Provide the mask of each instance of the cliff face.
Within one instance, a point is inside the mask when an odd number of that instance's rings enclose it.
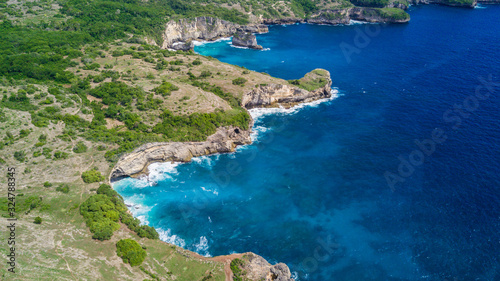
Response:
[[[241,31],[253,33],[259,33],[268,32],[267,26],[263,25],[253,25],[243,26],[216,18],[210,17],[198,17],[193,19],[183,19],[176,21],[171,21],[167,23],[163,36],[163,41],[162,48],[172,48],[176,42],[188,42],[192,40],[201,40],[210,41],[225,37],[231,36],[238,31]]]
[[[331,87],[332,83],[329,72],[325,70],[321,70],[326,80],[326,84],[320,88],[312,91],[308,91],[304,89],[290,85],[275,84],[263,85],[243,95],[242,100],[242,106],[248,109],[263,107],[272,107],[281,106],[287,108],[295,105],[299,103],[308,102],[330,97],[331,95]],[[312,79],[316,78],[313,70],[313,72],[306,74],[305,78]]]
[[[410,17],[405,13],[401,10],[398,16],[386,14],[379,9],[364,7],[354,7],[350,8],[334,10],[323,10],[318,13],[311,16],[307,21],[308,23],[321,24],[329,24],[333,25],[344,24],[349,24],[350,20],[354,20],[368,22],[376,23],[380,22],[389,23],[404,23],[409,21]]]
[[[246,47],[254,49],[263,49],[263,47],[262,46],[257,44],[256,36],[251,33],[244,32],[242,31],[238,31],[233,35],[232,42],[233,45],[236,46]]]
[[[455,0],[409,0],[409,3],[414,5],[421,4],[436,4],[449,6],[462,7],[467,7],[472,8],[476,6],[478,2],[486,3],[485,1],[500,3],[500,0],[471,0],[467,1]]]
[[[272,265],[263,258],[253,253],[245,253],[242,258],[245,262],[242,268],[246,273],[245,276],[248,280],[254,280],[277,281],[295,281],[291,277],[291,273],[287,265],[283,263],[279,263],[275,265]]]
[[[144,172],[149,164],[156,162],[189,162],[194,157],[218,153],[222,153],[233,152],[237,146],[251,143],[250,131],[245,131],[235,127],[228,127],[226,128],[220,128],[204,142],[184,142],[152,143],[143,145],[132,152],[121,157],[113,169],[110,175],[110,179],[117,179],[131,176],[135,176]],[[272,84],[259,87],[243,95],[242,102],[242,106],[248,109],[259,107],[269,107],[278,106],[289,107],[303,102],[307,102],[330,97],[332,83],[329,71],[317,69],[312,71],[299,80],[304,83],[317,83],[322,80],[325,84],[315,90],[309,91],[290,85]]]
[[[167,162],[171,161],[182,162],[186,162],[190,161],[192,157],[207,155],[216,153],[233,152],[236,146],[251,143],[250,133],[235,127],[219,128],[216,133],[207,138],[206,142],[188,142],[152,143],[141,146],[132,152],[122,157],[111,172],[110,179],[116,179],[136,175],[141,173],[146,169],[149,164],[156,162]]]

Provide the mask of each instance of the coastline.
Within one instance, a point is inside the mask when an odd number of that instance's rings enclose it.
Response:
[[[249,123],[249,130],[244,130],[237,127],[224,127],[220,128],[204,142],[182,142],[148,143],[121,157],[115,165],[110,174],[108,179],[111,184],[120,179],[128,177],[137,177],[144,174],[150,164],[157,162],[190,162],[193,157],[209,155],[220,153],[234,152],[237,146],[253,143],[250,137],[253,124],[252,118]],[[305,83],[313,81],[324,81],[324,85],[312,91],[308,91],[293,85],[275,84],[261,85],[247,93],[243,94],[242,101],[242,106],[246,111],[256,108],[291,108],[297,105],[332,97],[332,80],[328,71],[320,69],[316,69],[308,73],[302,78]]]

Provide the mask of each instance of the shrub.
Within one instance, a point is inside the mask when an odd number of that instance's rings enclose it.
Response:
[[[232,84],[237,85],[243,85],[248,81],[244,78],[240,77],[238,78],[237,78],[233,80],[232,79]]]
[[[38,215],[34,220],[34,223],[37,224],[41,224],[42,222],[42,217],[41,219]]]
[[[80,205],[80,213],[84,218],[89,229],[93,234],[93,238],[101,241],[110,239],[114,231],[118,230],[121,226],[118,224],[119,218],[119,213],[124,209],[117,209],[117,207],[113,200],[107,196],[102,194],[98,194],[91,197]]]
[[[202,63],[200,59],[199,58],[195,59],[192,63],[194,65],[201,65]]]
[[[104,177],[99,171],[95,169],[91,169],[82,173],[82,180],[86,183],[92,183],[97,182],[104,181],[105,178]]]
[[[56,151],[54,154],[54,158],[57,160],[62,159],[67,159],[69,155],[67,152]]]
[[[53,184],[47,181],[45,182],[44,182],[43,186],[46,187],[51,187],[52,185]]]
[[[59,185],[56,189],[56,191],[58,191],[66,194],[69,193],[69,189],[70,189],[69,185],[66,184],[63,184]]]
[[[74,146],[76,147],[73,147],[73,152],[78,153],[83,153],[87,151],[87,146],[81,141],[79,142]]]
[[[24,162],[26,160],[26,156],[24,151],[18,151],[14,152],[14,155],[13,155],[15,159],[21,162]]]
[[[170,95],[172,91],[175,91],[180,89],[176,86],[168,82],[163,82],[160,86],[153,89],[153,91],[157,94],[164,96]]]
[[[147,254],[145,250],[135,240],[129,239],[123,239],[118,241],[116,245],[117,249],[117,255],[122,258],[125,263],[129,263],[132,266],[136,266],[141,264],[144,260]]]
[[[28,136],[30,134],[30,130],[26,129],[24,129],[20,130],[20,132],[19,137],[22,138]]]

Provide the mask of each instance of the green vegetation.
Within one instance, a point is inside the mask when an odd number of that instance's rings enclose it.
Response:
[[[325,86],[328,82],[328,73],[325,71],[320,69],[316,69],[309,73],[304,77],[298,80],[289,80],[289,83],[305,90],[310,91],[316,90]]]
[[[230,266],[231,270],[233,274],[233,280],[236,281],[241,281],[245,280],[244,277],[246,273],[241,267],[244,265],[244,261],[238,258],[236,258],[231,261]]]
[[[88,148],[87,147],[82,141],[81,141],[77,143],[73,149],[73,152],[78,153],[82,153],[86,152]]]
[[[56,189],[56,191],[61,192],[66,194],[69,193],[70,188],[68,184],[60,184]]]
[[[105,178],[104,177],[97,169],[93,169],[83,172],[81,176],[83,181],[86,183],[91,183],[104,181]]]
[[[384,18],[393,20],[398,21],[409,20],[410,17],[409,14],[402,10],[397,8],[383,8],[381,9],[376,9],[376,10],[379,14],[381,16]]]
[[[123,262],[128,263],[132,266],[136,266],[142,264],[147,254],[145,250],[134,240],[130,239],[123,239],[118,241],[116,245],[117,251],[117,255],[122,258]]]
[[[36,218],[35,216],[34,223],[37,224],[41,224],[42,222],[42,218],[38,216]]]
[[[248,81],[244,78],[240,77],[238,78],[237,78],[233,80],[232,79],[232,84],[235,85],[243,85]]]
[[[159,235],[154,228],[146,225],[140,225],[140,221],[138,219],[131,216],[123,202],[123,198],[115,191],[110,186],[102,183],[97,190],[97,195],[93,195],[80,206],[80,213],[84,218],[88,227],[93,234],[93,239],[106,240],[110,239],[114,232],[120,228],[119,222],[120,221],[126,225],[133,231],[137,233],[140,237],[144,237],[152,239],[159,239]]]
[[[390,2],[389,0],[350,0],[350,2],[357,6],[370,7],[375,7],[382,8],[388,6]]]

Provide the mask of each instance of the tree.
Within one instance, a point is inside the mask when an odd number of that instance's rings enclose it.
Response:
[[[129,263],[132,266],[136,266],[141,264],[144,260],[147,254],[145,250],[135,240],[129,239],[123,239],[118,241],[116,245],[117,249],[117,255],[122,258],[125,263]]]
[[[97,182],[104,181],[105,178],[104,177],[96,168],[92,169],[82,173],[82,180],[86,183],[92,183]]]

